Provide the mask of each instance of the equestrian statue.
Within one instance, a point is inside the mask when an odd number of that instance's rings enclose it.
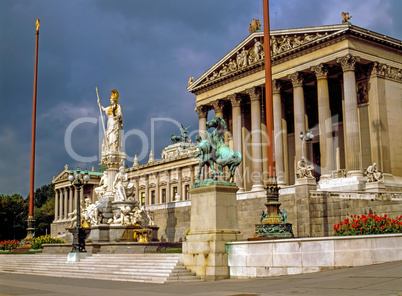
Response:
[[[233,182],[235,171],[241,162],[242,160],[242,156],[240,152],[234,151],[224,143],[224,135],[227,129],[226,123],[222,118],[218,116],[207,122],[206,125],[207,129],[211,128],[215,128],[212,133],[205,131],[206,139],[202,139],[198,134],[196,138],[199,143],[198,147],[199,151],[194,157],[199,157],[199,162],[198,173],[196,182],[200,182],[201,171],[204,166],[210,167],[213,173],[213,179],[217,181],[218,175],[223,175],[223,168],[228,167],[229,176],[225,182]],[[214,164],[218,167],[216,171]]]

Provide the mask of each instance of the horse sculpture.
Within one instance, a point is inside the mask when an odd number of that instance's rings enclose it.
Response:
[[[199,141],[199,153],[194,157],[199,157],[200,161],[198,171],[197,181],[199,181],[203,165],[204,166],[211,167],[213,174],[213,179],[217,180],[217,174],[223,175],[223,169],[226,165],[230,174],[226,181],[226,182],[233,181],[234,175],[236,169],[242,161],[242,156],[240,152],[234,151],[226,145],[224,143],[224,135],[227,128],[224,120],[220,117],[215,117],[206,123],[207,130],[212,127],[216,129],[212,133],[206,132],[207,138],[202,141],[200,136],[197,136],[197,141]],[[217,166],[218,172],[215,171],[214,162]]]

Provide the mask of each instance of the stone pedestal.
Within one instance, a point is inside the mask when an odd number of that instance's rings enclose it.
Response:
[[[293,224],[293,230],[295,237],[311,237],[310,216],[310,191],[317,189],[317,185],[314,178],[301,178],[296,181],[295,187],[295,214],[296,218]]]
[[[183,246],[182,262],[204,280],[211,281],[229,278],[228,256],[227,256],[225,243],[231,241],[236,241],[242,239],[237,223],[237,209],[236,196],[237,186],[215,185],[201,187],[190,189],[192,203],[191,208],[190,231]]]
[[[386,187],[384,183],[382,182],[368,182],[365,184],[364,191],[369,192],[384,192],[386,191]]]
[[[316,186],[316,179],[314,178],[305,177],[301,178],[297,178],[295,184],[296,185],[305,185]]]
[[[121,242],[158,242],[157,234],[159,227],[155,226],[148,226],[142,229],[140,225],[114,225],[102,224],[91,227],[91,233],[88,240],[93,243]]]
[[[324,191],[346,191],[344,192],[353,191],[359,191],[363,190],[366,182],[366,178],[362,176],[355,175],[353,176],[348,176],[348,177],[328,179],[320,180],[318,184],[319,189],[317,190]]]

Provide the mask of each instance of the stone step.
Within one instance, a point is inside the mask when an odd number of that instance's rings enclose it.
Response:
[[[194,281],[200,281],[201,279],[185,268],[183,264],[179,262],[179,254],[95,254],[75,263],[66,263],[67,256],[63,254],[28,254],[26,255],[0,255],[0,271],[12,273],[30,274],[59,277],[80,278],[106,280],[154,283]]]
[[[165,283],[168,279],[165,277],[160,277],[160,278],[148,276],[127,276],[106,274],[102,275],[97,274],[93,275],[86,273],[77,275],[69,273],[60,273],[38,272],[40,271],[34,272],[22,272],[10,272],[8,273],[22,274],[26,274],[43,276],[56,277],[70,278],[91,279],[101,280],[120,281],[142,282],[147,283]]]

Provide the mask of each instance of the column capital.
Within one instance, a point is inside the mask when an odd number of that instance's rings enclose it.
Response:
[[[250,100],[253,101],[259,101],[261,99],[262,91],[261,93],[261,88],[257,87],[251,87],[253,88],[246,89],[246,91],[250,97]]]
[[[303,86],[304,78],[301,72],[296,72],[292,74],[287,75],[289,76],[287,77],[291,80],[293,87],[301,87]]]
[[[313,71],[318,79],[326,79],[328,76],[328,66],[325,64],[319,64],[319,65],[311,67],[311,71]]]
[[[228,99],[230,100],[232,107],[239,107],[241,106],[242,96],[238,93],[234,93],[236,94],[232,94],[228,95]]]
[[[372,76],[385,77],[386,71],[388,68],[389,67],[385,64],[380,63],[376,62],[374,62],[371,66],[369,71],[369,75]]]
[[[272,90],[273,94],[280,94],[281,88],[282,88],[282,84],[280,80],[276,79],[275,78],[272,82]]]
[[[196,106],[194,109],[194,111],[198,113],[199,118],[207,118],[207,116],[209,109],[208,107],[204,105],[199,105],[201,106]]]
[[[211,102],[211,104],[213,108],[215,111],[215,112],[219,111],[217,112],[222,112],[225,104],[226,103],[222,100],[218,100]]]
[[[360,57],[354,56],[350,54],[347,54],[346,56],[338,58],[336,63],[340,63],[342,68],[343,72],[350,71],[355,71],[355,67],[356,63],[360,61]]]

